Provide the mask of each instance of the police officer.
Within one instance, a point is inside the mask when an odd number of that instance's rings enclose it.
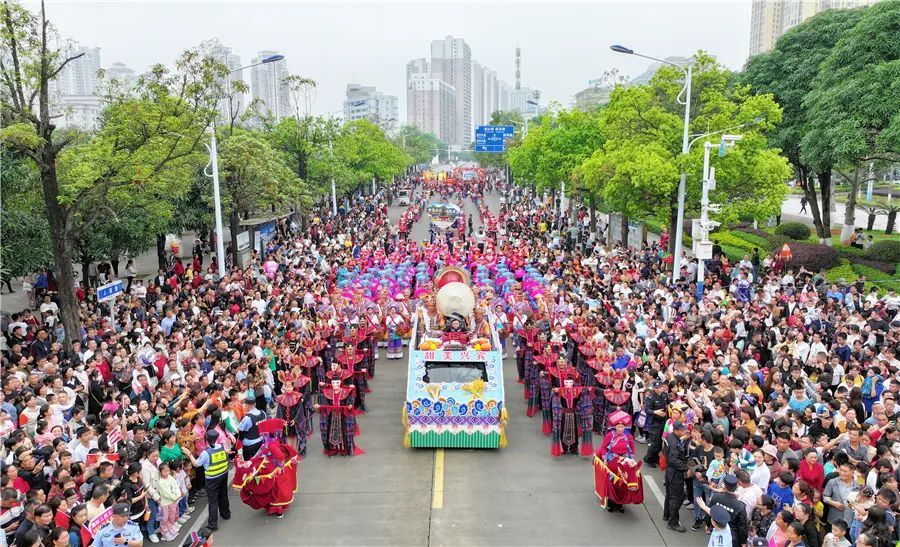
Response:
[[[663,392],[664,384],[661,380],[656,380],[651,385],[652,391],[644,399],[644,409],[647,419],[647,436],[649,444],[647,452],[643,460],[648,466],[655,468],[659,465],[659,456],[662,446],[662,435],[667,415],[666,411],[668,402],[668,396]]]
[[[680,524],[679,512],[685,499],[685,474],[688,468],[687,461],[687,449],[688,435],[685,425],[681,422],[676,422],[671,433],[667,436],[664,442],[664,451],[666,459],[665,484],[665,495],[663,519],[667,521],[667,528],[682,533],[687,530]]]
[[[189,458],[194,466],[204,468],[208,501],[208,529],[214,531],[218,529],[218,518],[220,514],[224,520],[230,519],[231,514],[228,496],[228,463],[227,454],[224,448],[218,440],[219,435],[214,429],[206,432],[206,440],[209,446],[195,459],[188,449],[182,452]]]
[[[738,479],[734,474],[728,473],[723,479],[724,491],[714,492],[710,498],[709,507],[711,511],[718,507],[724,508],[730,515],[730,522],[732,542],[733,547],[739,547],[747,543],[749,523],[746,512],[746,506],[736,495],[736,491],[738,487]]]
[[[141,547],[143,544],[143,536],[138,524],[130,520],[130,505],[127,503],[118,503],[113,506],[113,514],[110,522],[99,530],[92,544],[95,547],[119,547],[123,546],[132,547]]]
[[[245,461],[250,460],[258,451],[262,445],[262,438],[258,428],[258,423],[266,418],[265,413],[258,409],[253,399],[247,398],[244,402],[246,414],[238,425],[239,434],[242,444],[242,456]]]

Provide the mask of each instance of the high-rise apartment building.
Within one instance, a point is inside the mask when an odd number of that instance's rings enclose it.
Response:
[[[399,124],[399,105],[398,97],[393,95],[386,95],[369,86],[365,86],[355,83],[347,84],[346,93],[346,98],[343,104],[343,120],[348,121],[363,119],[367,119],[389,131]]]
[[[411,74],[407,81],[407,123],[424,132],[433,134],[445,143],[452,144],[457,143],[455,110],[457,104],[455,88],[441,79],[432,78],[426,73],[419,72]]]
[[[109,67],[104,70],[105,74],[105,79],[110,80],[116,80],[127,87],[133,86],[136,82],[138,77],[135,71],[123,63],[119,62],[115,62]]]
[[[499,84],[496,72],[489,69],[485,69],[485,117],[487,122],[489,122],[494,112],[500,111],[499,104]]]
[[[753,0],[751,14],[750,56],[771,50],[780,36],[790,29],[820,12],[830,9],[852,8],[874,4],[879,0]]]
[[[486,117],[490,116],[486,113],[487,107],[485,99],[485,70],[479,62],[473,60],[472,67],[472,100],[473,106],[472,110],[473,116],[472,127],[486,124]]]
[[[240,115],[245,106],[244,92],[234,91],[234,82],[245,82],[243,71],[239,70],[242,66],[240,56],[234,53],[232,49],[217,43],[210,49],[210,55],[218,62],[226,66],[229,71],[224,82],[220,82],[229,96],[225,97],[220,100],[218,108],[220,113],[219,118],[220,123],[229,123],[233,117]]]
[[[464,40],[449,36],[444,39],[433,41],[431,45],[431,59],[422,58],[410,60],[406,65],[407,87],[407,124],[434,134],[450,145],[468,148],[474,140],[474,131],[477,126],[489,124],[494,112],[512,109],[511,86],[499,79],[495,71],[471,59],[471,50]]]
[[[461,146],[467,146],[474,138],[474,133],[472,127],[472,57],[470,48],[463,39],[449,36],[442,40],[434,40],[431,45],[431,77],[440,80],[454,87],[456,104],[454,109],[453,116],[455,126],[454,139],[450,144]]]
[[[60,71],[55,80],[55,91],[60,95],[90,96],[96,91],[98,80],[98,73],[100,69],[100,48],[77,47],[70,55],[82,54],[80,57],[70,62]]]
[[[285,80],[289,74],[285,60],[280,61],[257,65],[250,69],[251,87],[251,95],[253,99],[261,101],[260,109],[264,113],[271,114],[276,120],[293,115],[293,109],[290,103],[290,95]],[[263,59],[279,54],[274,51],[260,51],[257,56],[252,60],[250,64],[262,63]]]

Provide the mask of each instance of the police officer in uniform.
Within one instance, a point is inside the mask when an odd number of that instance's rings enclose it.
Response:
[[[143,544],[143,536],[138,524],[130,520],[130,505],[127,503],[118,503],[113,506],[113,514],[110,522],[99,530],[92,544],[95,547],[141,547]]]
[[[189,458],[194,466],[204,468],[208,501],[208,529],[214,531],[218,529],[218,520],[220,513],[224,520],[230,519],[231,514],[228,496],[228,461],[227,454],[224,448],[218,441],[219,434],[214,429],[206,432],[206,439],[209,446],[196,459],[187,449],[182,452]]]
[[[647,452],[643,460],[648,466],[655,468],[659,465],[659,456],[662,446],[662,435],[667,417],[667,412],[668,396],[663,392],[664,384],[661,380],[656,380],[651,384],[652,390],[644,399],[644,411],[647,417],[648,429],[647,437],[649,443]]]
[[[258,451],[262,445],[262,438],[258,428],[259,422],[266,419],[266,414],[257,408],[254,400],[249,398],[244,400],[246,414],[238,425],[238,428],[242,445],[242,457],[246,461],[250,460]]]
[[[720,492],[714,492],[710,498],[709,507],[711,511],[717,507],[724,508],[730,515],[730,523],[733,547],[739,547],[747,542],[749,522],[746,513],[746,506],[736,495],[736,491],[738,487],[738,479],[734,474],[728,473],[723,479],[724,491]]]
[[[685,499],[685,474],[688,468],[687,459],[687,451],[688,435],[685,425],[681,422],[676,422],[673,426],[673,430],[666,438],[663,444],[666,458],[665,485],[665,495],[663,519],[667,521],[667,528],[683,533],[687,530],[680,524],[679,512]]]

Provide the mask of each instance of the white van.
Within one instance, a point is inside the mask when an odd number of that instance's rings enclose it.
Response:
[[[398,191],[397,195],[397,199],[398,205],[404,206],[408,206],[410,204],[411,190],[403,189]]]

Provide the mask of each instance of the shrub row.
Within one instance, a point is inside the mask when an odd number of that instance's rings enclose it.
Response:
[[[775,234],[782,235],[796,241],[803,241],[809,238],[811,234],[809,226],[800,222],[786,222],[777,226],[774,231]]]
[[[880,270],[859,264],[851,264],[852,269],[856,275],[861,275],[865,276],[867,280],[879,288],[880,291],[884,292],[892,288],[896,290],[900,284],[900,281],[889,274],[887,274]]]

